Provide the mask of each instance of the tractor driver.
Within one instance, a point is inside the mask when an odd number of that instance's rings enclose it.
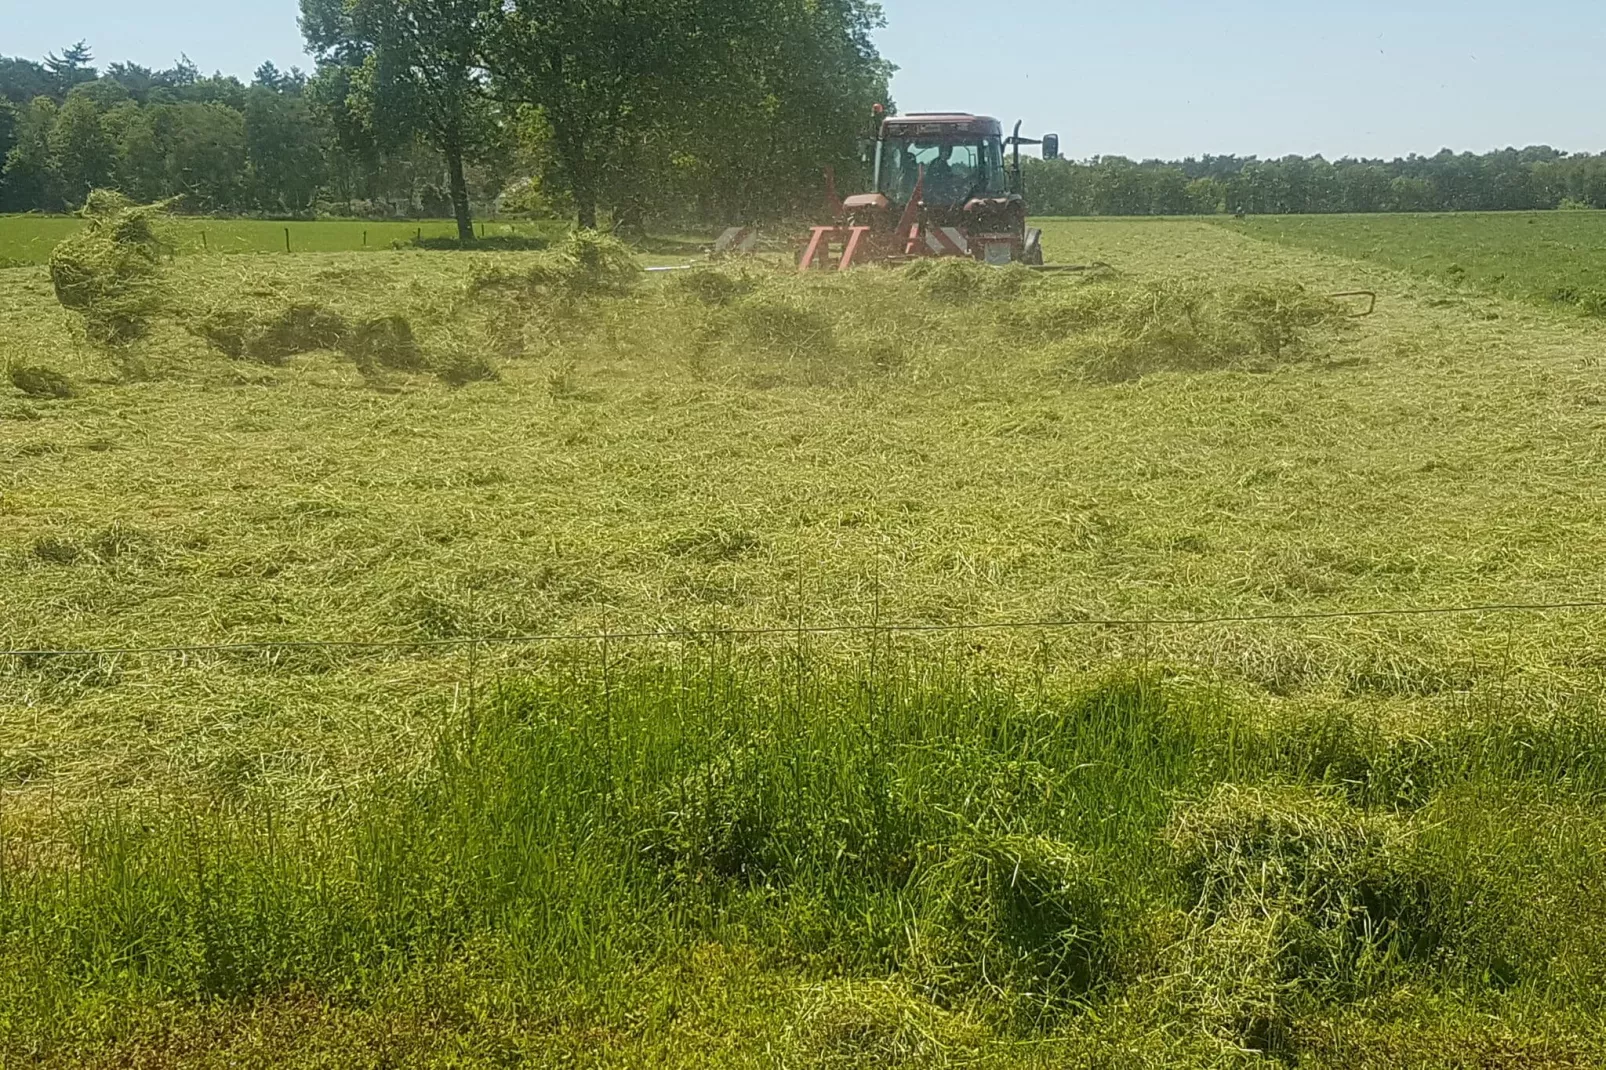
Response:
[[[938,148],[938,155],[925,169],[926,200],[937,203],[950,203],[959,201],[966,192],[966,177],[963,171],[956,169],[952,159],[956,146],[952,143],[943,143]]]
[[[938,156],[927,168],[926,173],[928,180],[943,182],[951,180],[953,175],[953,170],[951,161],[953,150],[953,144],[944,144],[940,146]]]

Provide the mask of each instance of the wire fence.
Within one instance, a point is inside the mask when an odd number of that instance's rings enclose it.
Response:
[[[946,624],[872,622],[788,625],[542,633],[493,636],[375,640],[256,640],[239,642],[74,648],[0,649],[0,659],[46,659],[50,658],[292,651],[385,652],[617,641],[683,641],[774,637],[870,634],[890,635],[947,634],[1037,630],[1191,628],[1218,626],[1376,619],[1606,611],[1606,599],[1550,602],[1519,602],[1253,614],[1013,620]]]

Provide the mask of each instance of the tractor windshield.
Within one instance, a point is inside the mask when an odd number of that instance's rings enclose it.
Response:
[[[997,139],[957,140],[927,137],[887,139],[881,146],[878,190],[897,203],[907,203],[912,197],[923,168],[924,176],[923,200],[929,204],[962,204],[976,196],[999,195],[1008,191],[1001,146]]]

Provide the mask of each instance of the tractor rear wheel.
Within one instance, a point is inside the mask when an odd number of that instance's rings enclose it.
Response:
[[[1029,266],[1042,266],[1045,262],[1041,243],[1042,231],[1036,228],[1031,228],[1026,231],[1022,262]]]

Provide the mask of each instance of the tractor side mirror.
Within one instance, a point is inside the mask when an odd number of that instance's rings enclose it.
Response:
[[[1050,133],[1044,135],[1042,146],[1042,158],[1046,160],[1056,160],[1060,158],[1060,150],[1059,135]]]

